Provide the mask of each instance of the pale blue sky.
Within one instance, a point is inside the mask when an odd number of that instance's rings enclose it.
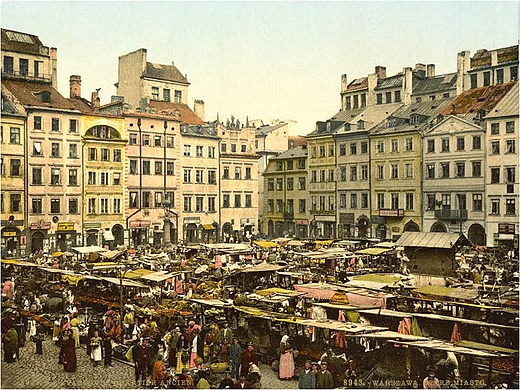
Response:
[[[206,120],[214,119],[218,111],[222,120],[232,114],[243,122],[246,115],[269,122],[273,118],[297,119],[302,135],[312,131],[315,121],[329,119],[339,108],[340,75],[346,72],[349,80],[372,73],[376,65],[385,65],[389,76],[417,63],[436,63],[436,74],[456,71],[456,53],[463,50],[490,49],[518,44],[518,2],[194,2],[20,2],[4,1],[1,6],[3,27],[38,35],[44,44],[58,48],[58,75],[60,92],[68,97],[68,79],[71,74],[82,75],[82,96],[89,99],[91,91],[100,87],[101,104],[107,103],[116,91],[118,56],[143,47],[148,49],[148,61],[169,64],[172,60],[182,73],[187,73],[190,82],[189,105],[193,107],[193,99],[203,99],[206,104]]]

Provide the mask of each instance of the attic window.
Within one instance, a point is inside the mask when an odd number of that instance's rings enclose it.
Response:
[[[350,129],[350,123],[345,123],[344,128],[345,131],[350,131],[351,127]]]
[[[417,115],[412,115],[410,118],[410,123],[413,124],[418,124],[419,122],[419,116]]]
[[[362,120],[359,120],[357,124],[357,129],[359,130],[363,130],[364,128],[364,123],[366,123]]]
[[[444,116],[442,115],[438,115],[437,118],[437,123],[443,122],[442,121],[444,118]]]
[[[50,103],[51,101],[51,93],[48,91],[42,91],[35,94],[35,96],[43,103]]]

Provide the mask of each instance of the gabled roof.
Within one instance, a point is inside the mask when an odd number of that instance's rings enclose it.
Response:
[[[175,118],[184,123],[191,124],[203,125],[204,123],[201,118],[196,115],[186,104],[169,102],[161,101],[155,101],[151,100],[149,103],[151,107],[155,108],[160,115],[163,111],[167,114],[173,115]],[[178,112],[178,116],[174,115]]]
[[[49,51],[48,47],[44,46],[38,37],[39,36],[1,28],[1,47],[2,51],[9,51],[47,56],[49,55]]]
[[[337,113],[330,118],[330,120],[337,121],[350,122],[358,115],[367,109],[366,107],[362,107],[364,108],[359,108],[348,110],[342,110]]]
[[[403,84],[402,83],[404,76],[402,72],[400,72],[395,75],[382,79],[378,79],[377,85],[374,89],[376,90],[388,88],[399,87]]]
[[[330,135],[334,134],[339,128],[343,126],[345,122],[344,121],[328,120],[326,121],[317,121],[316,124],[316,129],[310,133],[305,136],[307,137],[320,136],[329,134]],[[330,129],[328,125],[328,124],[330,123]]]
[[[515,82],[513,87],[509,91],[499,102],[489,114],[485,118],[487,119],[508,116],[519,116],[519,83]]]
[[[443,130],[438,132],[452,133],[469,130],[476,131],[476,130],[485,131],[482,127],[470,121],[466,118],[453,115],[449,115],[440,122],[425,131],[425,134],[433,135],[432,133],[436,131],[440,128]]]
[[[195,125],[181,124],[181,130],[180,132],[182,136],[189,136],[202,137],[207,138],[220,139],[217,134],[216,127],[212,126],[204,125]]]
[[[145,71],[142,73],[141,77],[146,77],[158,79],[180,83],[188,85],[190,84],[188,81],[174,65],[167,65],[149,62],[147,62]]]
[[[59,109],[75,110],[76,108],[69,100],[65,98],[55,89],[51,85],[34,82],[5,80],[1,84],[10,91],[22,105],[29,107],[43,107]],[[45,103],[38,97],[41,92],[47,92],[50,96],[50,103]]]
[[[464,92],[457,97],[453,102],[442,111],[442,115],[468,114],[478,112],[482,110],[491,111],[498,103],[513,87],[516,83],[512,83],[502,84],[485,87],[474,88]]]
[[[6,98],[2,95],[2,101],[1,114],[4,115],[10,115],[23,116],[23,114],[16,109],[15,105],[14,105]]]
[[[281,153],[276,156],[271,158],[271,160],[278,160],[294,158],[304,158],[307,156],[308,152],[307,153],[307,148],[302,146],[296,146],[286,151]]]
[[[287,125],[288,124],[284,122],[273,125],[266,126],[262,126],[256,129],[256,135],[264,135],[269,133],[275,130]]]
[[[463,234],[457,233],[422,232],[404,232],[396,243],[396,246],[411,247],[436,248],[448,249],[452,248],[456,245],[466,245],[470,243]]]
[[[305,145],[307,144],[307,141],[305,137],[301,136],[290,136],[289,138],[288,136],[288,141],[289,145],[292,141],[293,147]]]
[[[389,116],[395,111],[403,105],[403,103],[392,103],[388,104],[375,105],[370,106],[359,112],[354,116],[351,115],[350,119],[345,119],[345,122],[352,124],[356,124],[359,120],[363,120],[367,123],[377,124]]]
[[[427,78],[417,81],[413,88],[412,95],[440,92],[456,88],[457,73],[448,73],[450,74],[441,75]]]

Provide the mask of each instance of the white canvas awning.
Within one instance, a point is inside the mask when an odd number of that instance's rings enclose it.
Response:
[[[84,254],[93,253],[97,253],[104,252],[107,250],[103,248],[98,246],[88,246],[86,247],[72,247],[72,249],[79,253]]]
[[[104,230],[104,239],[107,241],[113,241],[115,239],[113,234],[110,230],[106,230],[105,232]]]

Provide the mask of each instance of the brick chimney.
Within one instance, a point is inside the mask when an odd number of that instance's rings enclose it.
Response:
[[[375,74],[377,75],[378,79],[382,79],[386,78],[386,67],[382,66],[376,66],[375,69]]]
[[[99,90],[95,90],[97,91],[92,92],[91,97],[91,102],[92,106],[96,108],[101,106],[100,105]]]
[[[411,102],[411,97],[413,86],[413,77],[412,68],[410,67],[406,67],[404,68],[403,69],[403,76],[402,91],[401,96],[402,94],[402,100],[404,104],[410,104]]]
[[[58,88],[57,69],[57,48],[51,47],[49,52],[50,56],[51,64],[51,83],[52,87],[56,89]]]
[[[426,65],[421,63],[417,63],[414,70],[423,77],[426,77]]]
[[[430,78],[435,76],[435,64],[428,64],[427,67],[427,78]]]
[[[205,120],[205,105],[204,101],[199,99],[195,99],[194,104],[194,110],[193,110],[198,117],[203,121]]]
[[[69,80],[70,90],[70,98],[79,97],[81,97],[81,76],[79,75],[71,75]]]

